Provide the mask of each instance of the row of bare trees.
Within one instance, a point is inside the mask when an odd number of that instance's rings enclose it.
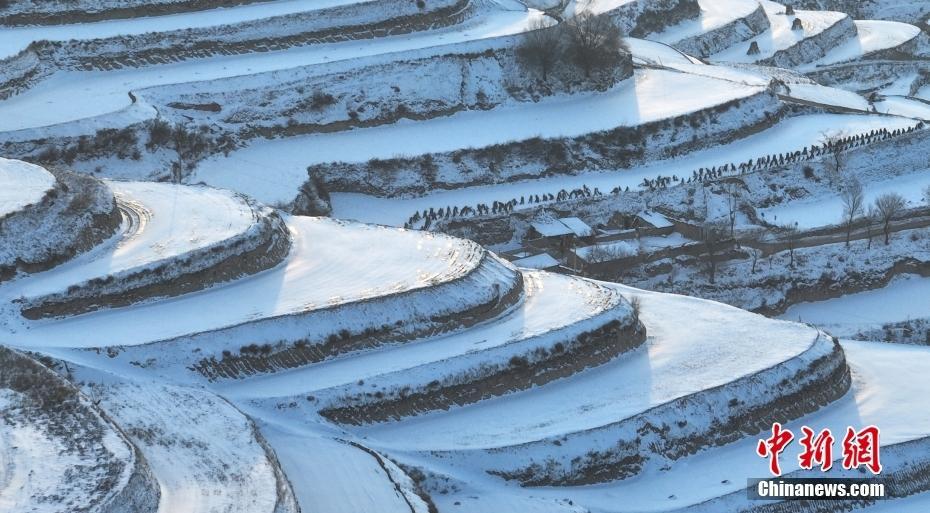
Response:
[[[896,192],[885,193],[877,197],[871,205],[867,205],[862,185],[857,179],[850,179],[841,190],[841,197],[844,207],[843,220],[846,236],[846,246],[850,244],[851,233],[855,225],[859,220],[864,219],[867,225],[871,225],[872,220],[877,220],[881,223],[884,236],[884,241],[887,246],[890,242],[890,231],[892,221],[901,215],[907,209],[907,203],[904,197]],[[930,186],[924,191],[928,202],[930,202]],[[868,241],[871,245],[871,235]]]
[[[867,203],[863,187],[859,181],[854,178],[847,181],[841,189],[841,198],[844,206],[843,221],[846,239],[846,247],[850,245],[852,231],[858,223],[864,221],[869,232],[868,243],[870,249],[872,240],[871,229],[873,223],[877,221],[881,224],[885,245],[890,245],[891,224],[907,210],[907,200],[898,192],[889,192],[878,196],[871,205]],[[707,272],[710,283],[715,283],[718,257],[724,246],[726,227],[716,223],[706,223],[703,227],[703,241],[706,257]],[[796,223],[780,227],[781,239],[785,241],[789,256],[789,267],[794,267],[794,251],[803,236]],[[738,202],[738,194],[736,184],[729,184],[724,190],[728,204],[730,240],[734,237],[734,225]],[[753,264],[752,273],[755,273],[756,264],[760,251],[747,248],[751,254]],[[922,190],[924,200],[930,207],[930,184]]]
[[[571,64],[583,71],[585,77],[589,78],[594,71],[601,69],[609,69],[621,64],[623,53],[628,52],[619,29],[607,16],[600,16],[585,12],[575,16],[560,24],[547,17],[535,20],[531,25],[531,30],[523,36],[523,40],[517,50],[517,56],[524,65],[538,70],[544,81],[548,80],[549,74],[561,64]]]

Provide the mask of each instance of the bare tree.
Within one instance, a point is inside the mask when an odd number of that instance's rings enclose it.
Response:
[[[641,308],[641,300],[639,296],[634,296],[629,299],[629,303],[631,307],[632,312],[632,317],[635,323],[640,320]]]
[[[848,248],[850,244],[851,231],[857,218],[863,215],[865,204],[863,189],[861,183],[854,178],[847,182],[841,192],[841,198],[844,206],[843,219],[846,235],[846,247]]]
[[[873,226],[874,221],[877,217],[877,213],[875,209],[874,205],[870,205],[866,211],[864,217],[866,224],[867,233],[868,241],[867,249],[871,249],[872,242],[873,238]]]
[[[747,248],[750,254],[752,263],[751,274],[755,274],[756,272],[758,259],[762,255],[762,251],[756,248]]]
[[[923,190],[923,198],[925,202],[929,207],[930,205],[930,185],[927,185]]]
[[[890,225],[892,220],[898,216],[906,209],[906,200],[899,194],[895,192],[890,193],[886,193],[876,198],[874,205],[879,219],[881,220],[885,237],[885,245],[890,244]]]
[[[847,160],[846,149],[844,141],[846,134],[842,132],[838,132],[830,134],[826,133],[822,134],[821,144],[825,146],[828,150],[828,155],[824,157],[823,161],[830,178],[831,183],[836,183],[841,178],[846,166]]]
[[[625,49],[620,30],[607,16],[593,14],[586,11],[571,18],[565,23],[567,39],[566,53],[569,58],[584,71],[585,77],[589,77],[594,69],[615,66],[620,62],[621,51]]]
[[[98,383],[88,383],[84,389],[85,394],[94,406],[99,406],[103,399],[105,395],[103,385]]]
[[[546,81],[550,72],[559,60],[563,52],[562,31],[551,18],[547,17],[534,19],[530,26],[530,31],[525,34],[521,43],[517,49],[517,55],[521,62],[530,67],[538,68],[543,80]]]
[[[788,224],[783,226],[782,229],[784,233],[784,239],[786,243],[789,254],[790,261],[789,262],[789,267],[793,268],[795,260],[795,251],[797,244],[800,239],[800,233],[797,222],[793,224]]]
[[[739,190],[737,185],[731,182],[726,185],[724,191],[726,196],[729,220],[730,236],[732,238],[734,237],[735,223],[739,205]]]
[[[749,252],[752,264],[751,274],[755,274],[757,269],[757,265],[760,258],[765,255],[761,249],[754,247],[753,243],[757,244],[762,242],[767,237],[767,229],[763,226],[758,228],[747,230],[746,239],[751,243],[747,246],[745,246],[745,250]]]
[[[705,249],[707,256],[706,262],[709,281],[711,284],[715,283],[718,255],[722,246],[722,240],[719,227],[712,223],[704,224],[703,230],[703,234]]]

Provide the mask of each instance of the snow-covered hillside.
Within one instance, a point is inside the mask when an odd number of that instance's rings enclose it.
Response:
[[[644,513],[807,513],[923,511],[930,502],[930,380],[930,277],[930,31],[920,2],[818,0],[294,0],[0,0],[0,513],[299,513]],[[802,468],[797,442],[781,454],[783,477],[855,477],[886,485],[885,496],[830,501],[750,501],[746,480],[770,475],[769,462],[756,453],[776,422],[793,431],[880,427],[881,476],[845,467],[837,444],[830,473]]]

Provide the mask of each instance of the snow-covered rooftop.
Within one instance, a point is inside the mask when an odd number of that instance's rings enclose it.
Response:
[[[645,210],[636,215],[641,219],[656,228],[667,228],[675,226],[667,217],[656,211]]]
[[[558,266],[560,262],[547,253],[542,253],[537,255],[518,259],[511,262],[516,267],[532,269],[550,269]]]
[[[580,237],[587,237],[592,235],[595,233],[593,229],[578,217],[565,217],[563,218],[559,218],[559,221],[571,230],[574,235]]]
[[[558,220],[554,219],[553,220],[543,221],[537,221],[530,223],[534,230],[544,237],[555,237],[572,234],[572,230],[567,226]]]

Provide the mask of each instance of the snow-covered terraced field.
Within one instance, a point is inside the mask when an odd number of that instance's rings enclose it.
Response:
[[[611,363],[536,389],[418,418],[360,429],[362,434],[384,446],[405,450],[453,450],[507,447],[599,428],[625,419],[684,396],[733,381],[793,358],[809,349],[818,338],[818,332],[812,328],[788,322],[773,321],[726,306],[678,296],[670,296],[621,288],[622,292],[642,300],[641,318],[649,338],[642,349]]]
[[[890,96],[882,100],[875,103],[875,107],[878,112],[894,115],[908,117],[923,120],[930,120],[930,102],[919,99],[906,97]]]
[[[61,263],[79,253],[87,251],[113,234],[119,226],[119,215],[111,192],[107,186],[95,178],[57,170],[52,173],[41,167],[20,161],[0,159],[0,281],[6,281],[23,272],[39,272]]]
[[[245,200],[225,191],[206,188],[143,182],[107,182],[125,213],[124,228],[121,234],[102,247],[51,271],[13,285],[6,290],[11,296],[30,298],[63,292],[70,287],[98,278],[128,273],[155,266],[193,251],[215,245],[247,231],[257,220],[257,214]]]
[[[361,3],[367,0],[285,0],[227,7],[186,13],[65,25],[6,27],[0,28],[0,59],[14,55],[27,47],[30,43],[41,40],[54,41],[64,41],[138,35],[154,32],[162,32],[186,29],[211,27],[316,10],[356,3]]]
[[[930,117],[925,66],[930,46],[915,24],[854,19],[843,12],[797,10],[766,0],[430,0],[400,4],[359,0],[280,0],[176,14],[67,25],[0,27],[1,89],[0,148],[48,169],[0,158],[0,344],[30,351],[22,354],[0,347],[0,513],[235,513],[449,513],[599,513],[781,511],[782,506],[747,502],[746,478],[766,475],[767,461],[754,454],[774,421],[793,429],[879,425],[887,479],[907,482],[909,498],[862,512],[924,511],[930,487],[929,349],[834,339],[929,315],[927,278],[907,275],[880,289],[791,307],[777,320],[707,300],[591,280],[594,272],[571,256],[606,247],[627,257],[609,277],[670,290],[689,279],[689,293],[743,298],[734,271],[758,265],[772,278],[787,250],[765,255],[747,238],[768,223],[829,231],[843,210],[826,154],[797,162],[790,157],[835,135],[880,134],[851,140],[844,175],[862,179],[867,205],[883,193],[900,192],[910,208],[924,204],[923,133],[909,130]],[[596,12],[622,29],[633,64],[625,53],[613,74],[584,78],[574,15]],[[516,36],[544,21],[564,23],[557,68],[547,79]],[[476,243],[429,229],[496,241],[509,260],[533,254],[562,259],[557,273],[519,269]],[[550,217],[578,217],[596,231],[539,238],[527,227]],[[702,235],[715,228],[728,189],[739,245]],[[805,280],[818,245],[791,247],[791,279]],[[187,185],[93,179],[154,176],[176,161]],[[404,229],[412,215],[440,208],[438,228]],[[907,258],[876,241],[868,269]],[[853,269],[863,239],[824,270]],[[798,476],[797,447],[792,444],[780,459],[784,470]],[[455,19],[431,20],[429,12],[455,3]],[[395,30],[390,20],[423,14],[424,22]],[[799,501],[784,508],[792,513],[826,513]],[[665,215],[676,232],[645,226]],[[762,158],[766,165],[744,168],[722,166]],[[903,247],[917,248],[925,236],[913,233]],[[767,291],[746,293],[772,307]],[[865,507],[867,503],[838,503],[836,510]],[[346,19],[359,31],[338,33]],[[459,210],[481,204],[477,217]],[[879,163],[879,155],[907,153]]]
[[[786,96],[818,104],[827,105],[831,105],[864,112],[870,111],[870,104],[866,99],[857,93],[838,88],[824,86],[817,84],[792,84]]]
[[[129,507],[145,508],[152,503],[151,496],[157,494],[143,476],[146,471],[144,462],[138,461],[132,447],[124,435],[69,383],[27,356],[0,347],[0,440],[0,511],[45,513],[79,511],[106,511],[116,503]],[[138,499],[134,502],[124,495],[127,491]]]
[[[351,59],[357,59],[383,54],[412,51],[432,47],[485,39],[523,32],[544,14],[534,10],[524,11],[496,8],[484,10],[459,26],[374,39],[309,45],[284,50],[221,56],[152,66],[106,71],[66,72],[58,73],[23,92],[0,102],[0,132],[48,126],[117,112],[132,105],[129,92],[159,85],[214,79]]]
[[[72,507],[92,507],[101,498],[87,492],[99,486],[103,476],[91,470],[99,464],[96,452],[83,455],[69,447],[67,439],[51,434],[49,426],[37,425],[30,418],[17,419],[0,421],[0,507],[2,511],[66,512],[69,507],[64,505],[69,502]],[[4,412],[15,416],[20,408],[29,404],[28,400],[4,388],[0,393],[0,407]],[[119,457],[130,459],[129,447],[111,432],[112,449],[119,451]],[[36,462],[44,462],[38,469]]]
[[[788,308],[781,318],[788,320],[812,323],[840,336],[851,336],[860,331],[879,328],[885,324],[930,317],[930,305],[926,300],[930,292],[930,278],[907,274],[896,277],[889,284],[882,288],[860,292],[822,301],[799,303]]]
[[[374,377],[393,375],[401,383],[421,380],[434,373],[425,383],[436,377],[436,371],[452,374],[468,368],[469,357],[511,346],[523,345],[546,334],[584,322],[622,304],[618,294],[593,283],[555,274],[533,272],[524,275],[524,301],[505,314],[468,330],[443,337],[437,337],[327,362],[310,367],[232,383],[222,388],[223,393],[238,399],[273,398],[286,391],[288,395],[301,395],[311,392],[350,384],[360,379],[370,381]],[[455,365],[456,359],[466,365]]]
[[[207,392],[152,383],[120,382],[106,384],[101,405],[128,434],[148,462],[160,488],[159,512],[220,513],[239,510],[253,512],[282,513],[298,511],[291,497],[280,490],[288,491],[285,483],[277,482],[280,478],[265,446],[257,437],[252,422],[228,402]]]
[[[426,121],[401,122],[394,125],[327,134],[294,137],[263,142],[202,162],[190,180],[245,193],[266,203],[289,203],[293,199],[299,186],[307,180],[307,165],[337,161],[362,162],[374,159],[486,146],[536,137],[570,137],[625,126],[632,126],[689,113],[760,93],[765,89],[757,84],[746,84],[664,70],[644,70],[637,70],[635,79],[624,82],[607,92],[596,94],[580,94],[572,98],[544,101],[537,104],[500,108],[485,112],[466,112]],[[684,88],[699,88],[707,93],[699,96],[675,95]],[[267,172],[270,167],[276,171],[273,175]]]
[[[202,187],[134,182],[107,182],[123,214],[123,226],[119,233],[89,252],[55,269],[29,279],[12,283],[0,293],[22,304],[24,315],[31,318],[79,314],[105,307],[121,306],[158,297],[173,296],[194,291],[241,276],[256,273],[276,265],[285,257],[289,242],[283,221],[268,209],[254,205],[242,197],[223,191]]]
[[[556,502],[569,496],[577,506],[610,513],[633,512],[690,511],[705,513],[740,510],[746,506],[745,476],[762,476],[767,474],[767,461],[753,456],[758,437],[747,436],[744,440],[684,458],[661,471],[648,472],[638,478],[596,486],[522,489],[514,486],[503,486],[498,482],[475,473],[467,475],[472,487],[461,493],[436,496],[440,509],[459,501],[461,511],[489,513],[495,511],[495,501],[521,499],[532,505],[527,511],[574,511],[569,505]],[[832,429],[834,434],[845,432],[846,426],[880,425],[882,446],[889,446],[930,436],[930,419],[922,405],[923,399],[930,389],[930,383],[921,368],[930,363],[930,349],[866,342],[843,341],[842,345],[851,370],[852,382],[850,391],[840,399],[818,411],[784,425],[798,434],[802,425]],[[782,469],[785,474],[798,469],[798,446],[793,444],[781,455]],[[861,510],[888,512],[910,511],[905,508],[908,502],[926,503],[916,497],[911,501],[877,501],[885,506]],[[734,494],[724,503],[713,499],[728,494]],[[837,463],[834,470],[842,469]]]
[[[871,53],[897,47],[916,37],[920,32],[920,28],[916,26],[899,22],[876,20],[855,20],[855,24],[857,33],[856,37],[832,48],[824,57],[799,67],[800,71],[811,71],[820,66],[824,66],[856,60]]]
[[[784,6],[767,0],[762,0],[761,3],[765,9],[770,22],[771,28],[765,32],[747,41],[739,43],[710,57],[712,61],[743,63],[752,63],[772,58],[778,52],[792,47],[805,40],[816,36],[844,20],[849,16],[843,13],[826,11],[811,11],[797,10],[794,16],[785,15]],[[802,19],[803,30],[792,30],[792,25],[795,19]],[[757,54],[747,54],[752,43],[757,43],[759,51]]]
[[[27,206],[39,203],[54,186],[56,181],[53,175],[39,166],[34,165],[19,161],[0,158],[0,219],[18,211]]]
[[[808,229],[830,225],[839,225],[842,221],[843,204],[840,196],[819,197],[815,201],[809,200],[803,200],[787,202],[783,205],[763,210],[766,217],[777,220],[782,223],[795,223],[801,229]],[[873,183],[868,183],[864,193],[866,205],[874,203],[875,199],[885,193],[898,193],[912,206],[919,206],[923,199],[923,189],[930,184],[930,176],[926,173],[912,173],[899,176],[892,176]]]
[[[293,242],[291,251],[284,263],[268,271],[196,293],[137,306],[96,312],[54,321],[5,321],[4,338],[17,345],[42,346],[98,347],[113,345],[135,345],[238,326],[256,321],[306,314],[354,303],[386,297],[407,301],[403,293],[425,290],[469,276],[477,269],[488,276],[473,285],[491,288],[478,296],[481,305],[488,294],[502,293],[513,273],[487,255],[477,244],[442,236],[371,226],[355,225],[324,219],[293,217],[288,220]],[[372,247],[396,248],[381,254],[379,266],[367,265]],[[430,302],[420,307],[434,311],[459,305]],[[404,312],[395,305],[395,315],[404,316]],[[416,293],[409,299],[416,301]]]
[[[667,28],[661,32],[650,36],[651,39],[675,46],[681,45],[681,43],[693,38],[699,38],[729,25],[740,21],[752,15],[760,6],[756,0],[699,0],[701,12],[698,18],[686,20]],[[737,27],[733,30],[739,31],[736,38],[742,40],[747,39],[753,35],[748,27]],[[732,35],[727,35],[732,39]]]
[[[282,468],[289,478],[299,503],[303,505],[309,505],[316,511],[331,513],[351,513],[375,511],[382,513],[425,513],[429,511],[427,505],[414,491],[412,481],[389,460],[361,447],[357,447],[346,441],[329,438],[313,431],[289,426],[264,425],[262,431],[269,443],[279,451],[278,455]]]
[[[615,187],[636,189],[641,186],[645,178],[653,179],[659,176],[686,175],[697,168],[715,166],[723,162],[744,161],[773,152],[799,151],[804,147],[821,143],[824,133],[862,134],[880,128],[896,129],[913,125],[914,121],[902,118],[859,115],[817,114],[787,119],[771,128],[732,143],[691,153],[676,159],[656,161],[643,167],[606,172],[591,172],[568,176],[556,176],[530,180],[516,181],[488,186],[477,186],[431,192],[423,196],[410,198],[383,198],[355,193],[334,193],[332,197],[334,216],[366,222],[386,223],[401,226],[413,212],[449,205],[473,205],[479,202],[504,201],[531,194],[554,193],[561,189],[570,190],[586,185],[592,188],[597,187],[602,191],[609,191]],[[830,209],[822,209],[823,215],[834,215]],[[280,186],[276,183],[266,183],[267,187]]]

